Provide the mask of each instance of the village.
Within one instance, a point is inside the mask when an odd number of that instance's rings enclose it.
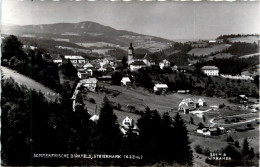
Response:
[[[159,69],[170,68],[177,73],[185,73],[187,70],[196,69],[191,63],[187,66],[181,66],[173,65],[166,58],[157,64],[149,54],[136,54],[132,43],[130,43],[126,62],[122,62],[122,60],[117,60],[113,57],[108,55],[101,59],[88,60],[79,55],[50,55],[50,57],[43,57],[46,59],[50,59],[59,66],[70,61],[77,70],[79,81],[71,98],[73,102],[73,112],[78,104],[86,107],[88,111],[92,116],[90,119],[96,122],[99,118],[98,112],[101,105],[101,101],[104,96],[108,96],[113,104],[113,107],[118,117],[122,133],[125,134],[130,127],[137,133],[138,133],[136,122],[139,116],[137,115],[147,106],[160,111],[169,112],[173,116],[175,112],[182,113],[187,120],[190,118],[197,120],[206,124],[202,126],[197,122],[197,128],[192,127],[191,133],[204,136],[216,136],[226,134],[235,128],[229,128],[232,123],[240,124],[260,121],[256,114],[252,117],[237,121],[238,118],[230,122],[219,123],[221,118],[222,110],[222,105],[239,106],[243,114],[248,113],[256,113],[259,109],[256,100],[251,101],[249,105],[247,96],[242,94],[235,99],[237,103],[233,104],[229,101],[225,99],[211,98],[200,96],[189,95],[189,90],[178,90],[175,92],[168,91],[168,85],[165,83],[155,83],[153,87],[153,91],[144,90],[133,83],[133,75],[131,74],[138,72],[139,69],[154,66],[159,66]],[[220,74],[217,66],[202,66],[201,72],[210,77],[220,77],[238,80],[253,80],[252,76],[235,76],[223,74]],[[112,76],[114,72],[118,71],[121,72],[123,67],[130,71],[121,77],[120,86],[111,85]],[[233,115],[233,117],[241,113],[239,112]],[[215,117],[212,117],[212,113],[215,113]],[[205,116],[207,117],[207,121],[205,121]]]

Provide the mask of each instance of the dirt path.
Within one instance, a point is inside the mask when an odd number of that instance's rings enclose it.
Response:
[[[55,98],[60,96],[55,92],[49,88],[48,88],[40,83],[35,81],[32,79],[17,72],[6,67],[0,66],[1,72],[1,74],[5,77],[3,78],[8,78],[12,77],[19,85],[25,85],[27,87],[31,89],[35,89],[36,91],[40,91],[45,95],[46,99],[51,100],[53,100],[57,99]]]
[[[258,119],[260,119],[259,117],[257,118],[256,118],[240,122],[231,123],[229,124],[219,123],[215,123],[214,121],[216,118],[209,119],[211,120],[209,122],[211,123],[211,127],[212,127],[217,124],[218,125],[226,125],[224,126],[237,125],[247,123],[252,122]],[[250,113],[248,114],[242,114],[230,116],[226,116],[229,117],[236,117],[246,115],[256,114],[254,113]]]

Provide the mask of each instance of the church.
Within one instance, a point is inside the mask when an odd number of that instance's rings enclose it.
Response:
[[[136,54],[134,51],[134,49],[132,43],[130,43],[130,46],[128,50],[128,63],[127,61],[129,68],[130,66],[130,71],[136,71],[141,68],[153,65],[155,65],[155,63],[146,52],[146,54]]]

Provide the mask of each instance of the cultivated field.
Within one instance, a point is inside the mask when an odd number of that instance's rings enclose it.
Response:
[[[215,58],[219,59],[222,58],[229,58],[235,56],[229,53],[219,53],[213,56],[210,56],[204,59],[207,61],[213,60]]]
[[[227,39],[231,42],[241,42],[252,43],[256,42],[257,43],[259,39],[257,36],[249,36],[245,37],[241,37],[233,38],[229,38]]]
[[[223,44],[219,44],[221,45],[216,45],[212,47],[208,48],[195,48],[188,52],[189,55],[200,56],[205,56],[215,52],[221,51],[226,49],[230,47],[229,45]]]

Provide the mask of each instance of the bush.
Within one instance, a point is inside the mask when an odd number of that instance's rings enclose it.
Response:
[[[228,136],[226,140],[228,142],[234,142],[234,139],[230,136]]]
[[[205,156],[209,156],[210,154],[210,149],[209,148],[205,148],[203,151],[203,153]]]
[[[197,153],[202,154],[203,150],[200,145],[196,145],[194,148]]]
[[[94,99],[92,98],[90,98],[89,102],[96,104],[94,103],[96,103]]]
[[[236,140],[234,144],[235,146],[235,147],[239,148],[240,146],[238,141]]]

